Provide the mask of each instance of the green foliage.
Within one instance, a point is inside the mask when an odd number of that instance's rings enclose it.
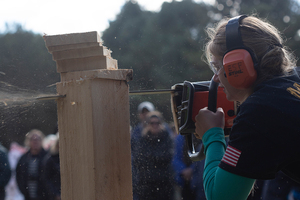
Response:
[[[113,52],[113,57],[119,61],[119,68],[130,68],[134,70],[134,80],[129,83],[132,89],[147,89],[170,88],[171,85],[186,80],[201,80],[209,78],[210,75],[201,58],[204,38],[205,38],[204,29],[210,18],[206,14],[209,6],[202,4],[197,4],[191,1],[164,3],[159,13],[153,13],[146,11],[141,11],[139,5],[128,1],[125,5],[115,21],[111,22],[109,28],[103,32],[103,37],[104,45],[108,46]],[[137,14],[134,17],[133,13]]]
[[[59,75],[56,71],[55,62],[53,61],[51,56],[45,47],[44,41],[41,35],[37,34],[27,31],[23,30],[21,26],[19,26],[14,33],[8,33],[0,36],[0,70],[2,73],[1,81],[5,82],[18,87],[25,89],[33,90],[37,90],[45,92],[55,92],[55,88],[51,87],[47,88],[47,86],[53,84],[59,80]]]
[[[34,100],[36,96],[47,93],[56,94],[55,82],[59,82],[59,75],[56,71],[56,65],[51,56],[47,50],[42,36],[23,29],[20,25],[16,25],[14,32],[9,32],[0,35],[0,89],[0,130],[1,128],[0,141],[8,148],[11,141],[16,141],[23,145],[24,136],[30,129],[35,128],[41,129],[46,134],[52,133],[57,124],[56,102],[52,101],[46,101],[42,102]],[[54,86],[48,87],[50,85]]]
[[[282,32],[286,39],[284,45],[286,45],[293,50],[295,54],[299,59],[300,55],[300,52],[296,50],[299,49],[300,41],[300,30],[298,25],[300,21],[300,8],[299,4],[297,0],[284,0],[286,1],[278,0],[241,0],[237,1],[231,0],[217,0],[215,7],[220,8],[215,11],[214,15],[218,14],[221,16],[226,16],[231,17],[238,14],[245,14],[249,15],[254,14],[261,18],[265,19],[270,22]]]
[[[300,11],[298,3],[293,0],[284,1],[278,0],[217,0],[214,5],[208,5],[201,3],[196,3],[190,0],[179,1],[173,1],[169,3],[164,2],[160,11],[156,13],[142,10],[137,3],[129,1],[125,4],[115,21],[110,22],[109,28],[104,31],[102,37],[104,44],[113,51],[113,57],[119,61],[119,68],[133,69],[134,73],[134,77],[133,81],[129,82],[130,90],[157,89],[168,88],[177,83],[181,83],[185,80],[194,81],[210,80],[212,74],[208,69],[207,65],[202,61],[203,47],[206,37],[205,28],[218,21],[224,16],[232,17],[241,14],[255,14],[260,17],[265,18],[281,30],[287,38],[286,45],[293,49],[298,57],[300,56],[298,49],[300,37],[300,33],[296,25],[299,20],[299,13]],[[160,95],[136,96],[131,97],[131,112],[134,113],[139,102],[146,100],[151,101],[156,105],[159,110],[163,112],[167,120],[171,121],[171,113],[169,105],[169,97]],[[130,120],[134,121],[133,116]]]
[[[211,7],[208,5],[200,4],[190,1],[163,3],[161,11],[157,13],[142,11],[138,4],[129,1],[124,6],[121,12],[117,17],[115,21],[111,22],[109,28],[103,32],[102,38],[105,46],[109,47],[113,52],[113,57],[119,61],[119,68],[133,69],[134,75],[133,81],[129,82],[130,90],[157,89],[168,88],[177,83],[181,83],[185,80],[194,81],[209,80],[212,74],[208,69],[206,65],[201,59],[202,55],[203,44],[205,39],[204,29],[210,20],[206,13]],[[135,96],[131,98],[131,111],[135,113],[138,103],[144,100],[152,101],[164,114],[167,120],[171,120],[171,114],[170,107],[165,105],[170,105],[170,96],[155,96]],[[159,102],[155,103],[159,98]]]

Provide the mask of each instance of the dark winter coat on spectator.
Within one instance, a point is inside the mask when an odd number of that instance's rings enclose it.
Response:
[[[16,178],[18,186],[21,192],[24,196],[26,200],[30,200],[29,192],[28,188],[30,188],[28,184],[30,180],[31,181],[37,181],[37,196],[39,196],[35,199],[42,200],[47,200],[46,192],[43,180],[43,169],[44,171],[43,160],[44,158],[47,153],[44,149],[42,149],[39,154],[35,156],[30,153],[30,150],[23,155],[21,157],[19,161],[18,162],[16,169]],[[38,162],[37,166],[36,173],[32,175],[29,172],[29,162],[33,160],[34,162]]]
[[[7,155],[7,151],[0,143],[0,200],[4,200],[5,196],[5,187],[9,181],[11,176],[11,172],[9,163]]]
[[[172,164],[175,174],[175,180],[178,185],[181,189],[182,197],[183,200],[189,199],[188,200],[198,199],[196,200],[204,200],[206,199],[203,186],[203,180],[204,160],[196,162],[192,162],[188,155],[188,147],[186,141],[185,136],[181,135],[178,135],[175,142],[175,150],[173,159]],[[192,176],[190,181],[186,181],[182,175],[183,170],[187,168],[192,168]],[[201,147],[201,141],[194,139],[196,151],[200,151]]]
[[[146,200],[144,199],[150,198],[154,199],[154,195],[156,200],[162,199],[166,200],[171,198],[173,185],[173,173],[171,165],[172,157],[172,144],[173,142],[168,132],[164,130],[157,135],[148,134],[144,136],[138,138],[136,147],[133,158],[133,163],[135,170],[138,170],[138,184],[137,188],[140,198]]]
[[[44,181],[45,179],[45,184],[48,196],[49,196],[49,200],[53,200],[54,199],[58,196],[61,196],[61,188],[60,169],[60,163],[59,156],[58,152],[54,154],[53,153],[49,153],[45,158],[45,166],[44,177],[45,175]]]

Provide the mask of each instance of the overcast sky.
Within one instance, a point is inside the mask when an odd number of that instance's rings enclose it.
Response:
[[[37,33],[51,35],[71,33],[80,32],[97,31],[100,33],[106,29],[109,24],[109,20],[113,21],[127,0],[84,0],[80,1],[68,0],[1,0],[0,7],[0,32],[3,33],[6,29],[6,24],[11,25],[15,23],[21,24],[25,30],[30,30]],[[161,6],[164,1],[170,2],[172,0],[136,0],[143,9],[153,11],[159,11]],[[203,0],[197,0],[196,0],[197,3]],[[212,0],[204,0],[211,2]]]

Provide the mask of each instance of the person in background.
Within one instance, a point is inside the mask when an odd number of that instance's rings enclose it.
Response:
[[[34,129],[29,131],[26,135],[25,142],[25,146],[29,147],[29,150],[25,154],[21,156],[20,160],[18,162],[16,169],[16,178],[18,186],[20,190],[24,196],[25,200],[47,200],[46,192],[45,189],[42,178],[43,168],[43,160],[47,152],[43,149],[42,145],[42,141],[44,137],[44,135],[40,130]]]
[[[139,122],[131,131],[131,146],[132,158],[137,156],[134,155],[137,153],[136,147],[137,142],[141,136],[142,131],[146,123],[146,115],[150,112],[155,110],[155,108],[153,104],[150,102],[147,101],[140,103],[138,106],[137,112],[139,120]],[[133,200],[139,200],[138,197],[138,191],[135,189],[139,186],[137,185],[138,179],[138,171],[136,170],[134,165],[132,163],[132,178],[133,196]]]
[[[155,108],[153,104],[150,102],[146,101],[141,103],[138,105],[137,114],[138,112],[139,123],[133,129],[131,133],[132,137],[139,136],[140,136],[145,124],[146,117],[147,113],[155,110]]]
[[[49,153],[45,156],[44,161],[45,162],[44,166],[44,176],[43,180],[44,180],[47,192],[47,197],[48,195],[49,200],[61,200],[61,187],[60,170],[59,149],[59,136],[57,132],[57,136],[53,144],[50,148],[50,149]]]
[[[50,134],[48,135],[43,139],[42,143],[42,147],[47,151],[52,147],[50,146],[53,146],[57,139],[57,135],[55,134]]]
[[[131,133],[131,137],[133,138],[138,137],[140,136],[143,129],[145,125],[146,119],[147,114],[150,112],[155,110],[155,109],[154,105],[151,102],[145,101],[141,103],[138,106],[137,112],[139,120],[139,123],[132,129]],[[173,138],[174,136],[174,131],[172,130],[170,125],[166,123],[163,123],[163,126],[165,126],[165,128],[169,133]]]
[[[142,132],[141,137],[137,140],[136,151],[132,158],[132,162],[134,167],[138,172],[137,188],[139,199],[144,200],[172,200],[173,196],[173,173],[171,164],[173,152],[172,151],[173,147],[172,140],[170,135],[163,125],[163,121],[161,113],[157,111],[152,111],[147,114],[146,119],[146,124]]]
[[[181,200],[206,200],[205,195],[203,187],[203,180],[202,180],[204,164],[204,160],[196,162],[192,162],[188,155],[188,147],[184,135],[178,135],[175,140],[175,150],[172,162],[173,170],[174,168],[175,178],[176,183],[180,188],[180,192]],[[197,141],[198,144],[195,144],[195,147],[200,150],[201,141],[195,139],[192,141]]]
[[[8,154],[8,159],[10,164],[11,170],[11,174],[12,172],[11,178],[5,189],[6,189],[6,200],[24,200],[23,194],[20,191],[17,184],[16,177],[16,167],[18,162],[20,158],[28,149],[21,145],[16,142],[12,142],[10,145],[10,148]]]
[[[11,175],[11,171],[10,166],[7,155],[7,151],[5,147],[0,144],[0,200],[4,200],[5,198],[5,187],[8,183],[10,179]]]

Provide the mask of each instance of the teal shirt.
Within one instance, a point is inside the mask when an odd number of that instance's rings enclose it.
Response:
[[[225,152],[226,146],[225,140],[224,133],[223,129],[215,127],[208,130],[204,135],[202,139],[204,146],[204,152],[206,156],[203,178],[203,183],[206,196],[207,200],[246,200],[253,186],[255,179],[246,178],[226,171],[218,167],[219,164]]]

